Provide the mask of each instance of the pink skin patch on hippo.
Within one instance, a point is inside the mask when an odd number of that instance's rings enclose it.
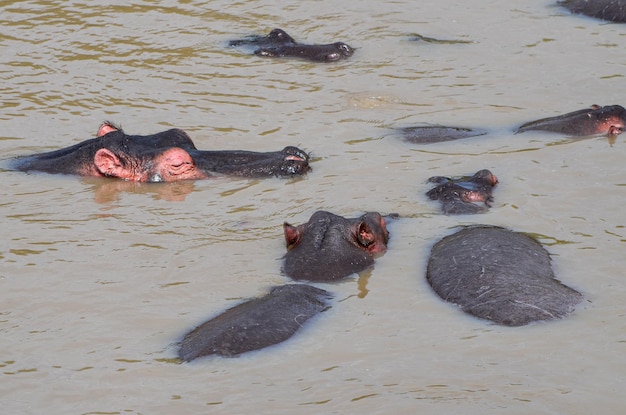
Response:
[[[619,118],[615,117],[615,118],[608,120],[607,120],[605,125],[608,124],[608,135],[611,136],[616,136],[622,133],[624,130],[626,126]],[[607,128],[606,126],[602,129]]]
[[[497,184],[498,184],[498,180],[496,176],[491,173],[490,173],[488,177],[489,177],[489,181],[493,187],[494,186]]]
[[[462,201],[469,202],[484,202],[488,199],[490,195],[480,191],[468,190],[460,195]],[[498,184],[498,180],[496,176],[490,172],[481,179],[482,181],[486,182],[492,186],[496,186]]]
[[[609,136],[616,136],[622,133],[626,127],[623,119],[617,116],[611,116],[597,123],[596,130],[595,134],[603,134],[607,132]],[[594,110],[598,110],[603,108],[600,105],[594,104],[590,106]]]
[[[288,160],[301,161],[305,161],[304,159],[295,155],[289,155],[283,159],[286,161]]]
[[[170,182],[182,180],[187,180],[204,179],[208,176],[203,172],[197,169],[191,156],[184,150],[180,148],[174,147],[165,151],[152,161],[156,167],[155,171],[149,173],[148,177],[142,178],[142,181],[157,181]]]
[[[483,193],[476,191],[466,191],[461,195],[461,199],[466,202],[483,202],[487,199]]]
[[[386,244],[388,236],[388,232],[386,228],[386,223],[383,217],[380,217],[381,235],[378,235],[364,223],[361,223],[358,230],[359,234],[359,243],[364,247],[366,251],[373,254],[385,252],[387,249]]]

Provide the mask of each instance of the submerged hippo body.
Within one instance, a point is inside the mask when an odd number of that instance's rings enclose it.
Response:
[[[487,169],[479,171],[472,176],[464,176],[456,178],[452,178],[440,176],[435,176],[428,179],[429,182],[439,184],[425,194],[432,200],[440,200],[443,213],[447,215],[460,214],[470,214],[484,212],[490,207],[493,200],[492,192],[498,181],[496,177]],[[480,205],[476,202],[484,202]]]
[[[288,249],[285,259],[283,270],[291,278],[297,280],[322,281],[334,281],[359,272],[373,265],[376,255],[385,252],[389,236],[384,219],[378,212],[369,212],[358,218],[349,219],[324,211],[318,211],[313,214],[307,223],[296,226],[284,223],[284,234]]]
[[[562,1],[559,1],[558,4],[568,9],[575,14],[582,14],[591,17],[619,23],[626,23],[626,0],[566,0]]]
[[[229,45],[234,47],[243,46],[256,47],[254,52],[257,56],[268,57],[294,57],[319,62],[332,62],[351,57],[355,50],[343,42],[336,42],[331,44],[315,45],[311,45],[298,43],[282,29],[274,29],[266,36],[251,36],[245,39],[236,40],[229,42]]]
[[[464,229],[439,241],[432,249],[427,268],[427,280],[437,294],[444,300],[458,305],[467,313],[508,326],[520,326],[536,321],[557,319],[568,315],[583,298],[581,294],[556,280],[553,273],[548,252],[535,240],[526,235],[501,228],[481,225]]]
[[[434,126],[418,126],[414,127],[409,127],[401,128],[400,131],[405,141],[417,144],[428,144],[455,140],[472,137],[481,136],[487,134],[487,130],[462,127]]]
[[[560,116],[550,117],[526,123],[522,125],[517,129],[516,133],[521,133],[534,130],[554,132],[574,136],[583,136],[601,134],[607,134],[611,136],[617,135],[623,132],[626,125],[626,110],[620,105],[603,106],[593,105],[591,108],[578,110]]]
[[[179,356],[182,361],[190,361],[198,357],[215,354],[225,356],[234,356],[247,352],[264,348],[284,341],[294,335],[308,320],[329,307],[327,303],[332,296],[327,291],[304,284],[292,284],[273,287],[267,295],[244,302],[227,310],[223,313],[199,326],[185,336],[180,345]]]
[[[17,158],[12,162],[13,168],[23,171],[40,171],[55,174],[75,174],[83,176],[111,177],[140,182],[169,182],[182,180],[203,179],[217,174],[247,177],[293,176],[305,174],[310,170],[307,153],[295,147],[287,147],[280,151],[266,153],[236,150],[210,151],[198,150],[190,138],[183,130],[173,129],[147,136],[127,135],[121,130],[109,123],[105,123],[99,130],[99,136],[63,149]]]

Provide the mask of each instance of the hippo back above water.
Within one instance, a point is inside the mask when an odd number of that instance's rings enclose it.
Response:
[[[481,225],[466,228],[437,242],[432,249],[427,268],[427,280],[437,294],[446,301],[459,305],[466,313],[507,326],[520,326],[536,321],[557,319],[569,315],[583,298],[580,293],[564,285],[554,278],[549,254],[536,240],[524,234],[497,227]]]
[[[484,129],[471,128],[465,127],[455,127],[436,125],[429,125],[425,126],[416,126],[400,128],[399,130],[405,141],[416,144],[429,144],[456,140],[466,138],[486,135],[488,131]]]
[[[564,0],[558,2],[559,5],[565,7],[575,14],[582,14],[591,17],[618,23],[626,23],[626,0]]]
[[[275,287],[265,296],[249,300],[233,307],[199,326],[184,336],[179,349],[179,358],[184,361],[190,361],[200,357],[214,354],[229,357],[274,345],[286,340],[295,334],[308,320],[329,307],[328,300],[333,296],[326,291],[312,286],[301,284],[289,284]]]

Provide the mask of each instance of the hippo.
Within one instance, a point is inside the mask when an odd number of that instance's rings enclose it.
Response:
[[[498,181],[497,177],[488,170],[484,169],[479,171],[472,176],[465,176],[454,178],[439,176],[430,177],[428,181],[438,185],[425,194],[432,200],[437,200],[441,201],[443,213],[447,215],[462,214],[472,214],[487,211],[493,201],[492,192]],[[484,205],[478,205],[474,202],[484,202]]]
[[[249,46],[257,48],[254,52],[257,56],[266,57],[291,57],[300,58],[316,62],[333,62],[348,58],[353,55],[354,49],[348,45],[342,42],[337,42],[329,44],[315,45],[296,43],[295,40],[282,29],[277,28],[273,30],[266,36],[253,35],[245,39],[234,40],[229,42],[229,46],[233,47],[244,46]]]
[[[150,135],[126,135],[123,130],[106,121],[98,131],[98,137],[90,139],[63,149],[16,158],[11,163],[12,168],[23,171],[38,171],[55,174],[73,174],[83,176],[108,177],[137,182],[170,182],[184,180],[204,179],[217,175],[224,175],[244,177],[286,177],[304,175],[310,170],[308,154],[297,147],[289,146],[280,151],[270,152],[258,152],[235,150],[207,151],[197,149],[187,133],[179,129],[173,129]]]
[[[283,342],[291,337],[310,319],[329,308],[328,301],[333,295],[322,289],[303,284],[289,284],[273,287],[265,296],[249,300],[232,307],[186,334],[180,344],[178,355],[182,361],[187,362],[203,356],[216,355],[231,357],[244,353],[265,348]]]
[[[583,136],[605,134],[613,139],[624,131],[626,123],[626,111],[621,105],[613,105],[605,106],[593,105],[589,108],[583,109],[558,116],[528,122],[515,129],[516,134],[534,130],[565,134],[571,136]],[[455,127],[438,125],[402,127],[395,129],[405,141],[415,144],[427,144],[443,142],[485,135],[491,132],[485,129],[465,127]]]
[[[428,262],[426,276],[428,282],[436,293],[444,300],[458,305],[466,313],[506,326],[521,326],[534,322],[558,319],[569,315],[583,298],[582,294],[558,281],[552,271],[549,253],[534,239],[527,235],[499,227],[486,225],[475,225],[463,229],[442,239],[433,246]]]
[[[571,136],[584,136],[600,134],[606,134],[613,136],[621,134],[624,130],[626,123],[626,110],[620,105],[601,106],[597,105],[593,105],[589,108],[575,111],[558,116],[545,118],[523,124],[516,130],[516,134],[531,131],[538,130],[565,134]]]
[[[345,218],[326,211],[317,211],[311,217],[307,223],[295,226],[285,222],[283,228],[288,251],[285,257],[283,270],[287,276],[295,280],[322,281],[336,281],[352,274],[357,273],[373,265],[376,257],[386,251],[389,236],[384,218],[378,212],[368,212],[358,218]]]
[[[626,23],[626,0],[564,0],[562,1],[558,1],[557,4],[566,8],[575,14],[582,14],[591,17],[613,22],[622,23]]]
[[[426,144],[442,142],[485,135],[489,131],[482,129],[463,127],[455,127],[436,125],[431,126],[418,126],[401,128],[400,131],[405,141],[417,144]]]

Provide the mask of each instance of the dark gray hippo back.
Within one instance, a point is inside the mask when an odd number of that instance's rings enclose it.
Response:
[[[287,340],[311,318],[329,307],[328,301],[332,296],[329,292],[312,286],[301,284],[290,284],[273,287],[267,295],[238,304],[199,326],[186,335],[180,344],[179,357],[184,361],[190,361],[199,357],[214,354],[225,356],[233,356],[249,351],[261,349]]]
[[[575,14],[582,14],[587,16],[618,23],[626,23],[626,0],[564,0],[556,2],[560,5],[565,7]]]
[[[433,246],[427,269],[427,280],[438,295],[445,300],[458,305],[467,313],[508,326],[520,326],[536,321],[556,319],[568,315],[583,298],[581,294],[556,280],[552,270],[549,254],[537,241],[526,235],[501,228],[481,225],[467,228],[444,238]]]

